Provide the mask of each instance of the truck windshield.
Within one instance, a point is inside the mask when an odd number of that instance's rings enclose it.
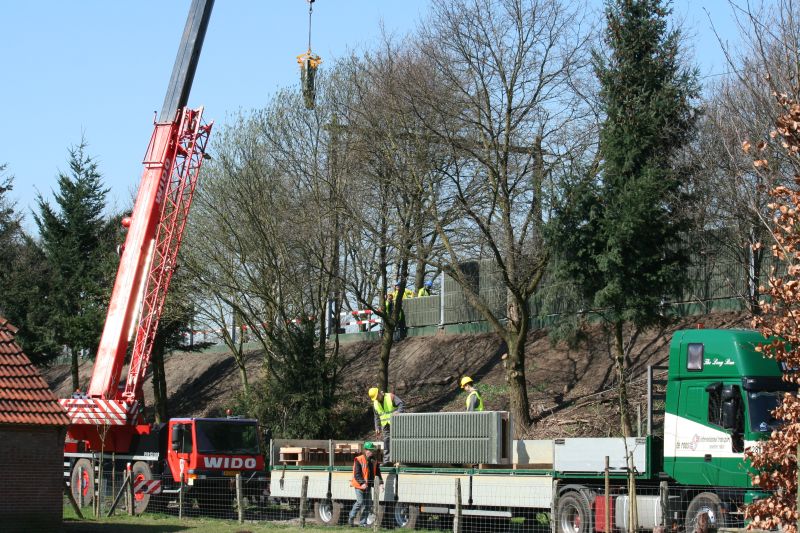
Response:
[[[784,393],[783,391],[748,391],[747,396],[750,426],[751,432],[766,432],[776,428],[781,422],[772,416],[772,412],[779,404]]]
[[[259,453],[257,425],[253,423],[236,422],[221,420],[197,420],[196,425],[197,446],[199,453],[215,453],[249,455],[255,455]]]

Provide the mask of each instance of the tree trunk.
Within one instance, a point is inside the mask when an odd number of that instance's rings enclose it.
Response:
[[[418,258],[415,263],[414,290],[415,297],[421,288],[422,288],[425,281],[425,271],[426,263],[422,258]]]
[[[157,335],[153,348],[151,359],[152,376],[151,381],[153,386],[154,396],[154,415],[156,423],[166,423],[169,417],[167,403],[167,392],[164,365],[164,357],[165,347],[163,342]]]
[[[748,292],[750,312],[754,315],[761,315],[760,296],[759,287],[761,276],[761,269],[763,257],[763,248],[754,249],[758,239],[753,229],[751,229],[749,240],[745,254],[748,260]]]
[[[520,437],[524,436],[532,422],[528,400],[524,361],[525,353],[525,341],[512,333],[507,343],[508,347],[508,353],[506,373],[509,386],[509,393],[510,409],[515,421],[516,435]]]
[[[380,355],[378,387],[384,391],[388,391],[389,377],[389,362],[391,350],[393,343],[393,338],[395,327],[390,321],[384,320]]]
[[[78,390],[80,386],[79,379],[79,364],[78,351],[72,347],[70,350],[71,356],[71,368],[72,390],[73,392]]]
[[[243,392],[246,398],[249,397],[249,386],[247,372],[244,359],[242,354],[240,353],[239,357],[236,358],[236,361],[240,377]]]
[[[623,321],[617,320],[614,324],[615,346],[615,363],[619,385],[619,405],[621,421],[621,427],[624,437],[630,437],[633,433],[628,408],[627,387],[625,379],[625,362],[623,336]]]

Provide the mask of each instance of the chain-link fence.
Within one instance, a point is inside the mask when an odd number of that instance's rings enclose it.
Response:
[[[349,525],[379,530],[400,528],[426,530],[476,532],[531,531],[563,533],[628,532],[647,530],[700,533],[720,528],[744,527],[742,509],[746,490],[713,486],[680,486],[656,479],[633,478],[622,471],[613,471],[607,476],[559,478],[552,471],[506,467],[454,468],[449,466],[386,468],[369,491],[358,491],[351,485],[352,469],[345,467],[277,467],[268,475],[244,474],[197,478],[183,484],[157,476],[144,480],[141,469],[103,468],[96,462],[86,471],[76,464],[65,485],[65,515],[99,519],[116,514],[134,514],[144,518],[150,515],[179,523],[200,518],[252,524],[288,526],[294,528]]]

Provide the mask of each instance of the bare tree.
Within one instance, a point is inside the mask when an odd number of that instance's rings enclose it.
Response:
[[[428,206],[435,201],[435,177],[441,149],[420,133],[422,126],[401,90],[410,77],[419,78],[425,67],[418,53],[385,37],[380,49],[358,57],[352,57],[339,68],[339,80],[346,91],[340,91],[337,103],[341,118],[335,127],[339,134],[336,142],[345,148],[342,170],[349,175],[348,182],[359,194],[348,192],[341,198],[341,205],[352,224],[348,249],[352,255],[348,266],[347,289],[361,305],[369,308],[381,317],[383,325],[378,384],[385,391],[389,385],[389,361],[396,331],[403,329],[403,301],[405,289],[413,277],[416,290],[422,285],[426,267],[435,253],[436,233],[428,215]],[[394,279],[398,289],[389,295],[390,279]]]
[[[529,301],[538,288],[550,258],[542,233],[555,192],[556,177],[575,161],[591,156],[596,141],[595,118],[581,94],[582,77],[587,71],[590,34],[574,8],[568,8],[558,0],[463,0],[435,3],[432,18],[420,31],[420,52],[428,66],[428,79],[411,78],[404,89],[426,137],[447,150],[448,164],[440,167],[443,180],[436,201],[425,205],[447,254],[438,266],[459,282],[470,304],[482,314],[509,347],[506,371],[510,403],[520,433],[526,432],[531,422],[525,371],[525,343],[530,327]],[[499,310],[477,287],[463,266],[468,260],[490,259],[505,290],[505,309]]]
[[[787,156],[779,141],[769,134],[781,110],[772,93],[796,96],[797,88],[793,82],[798,77],[798,47],[800,43],[800,13],[794,0],[781,0],[752,9],[730,2],[741,36],[736,47],[724,46],[729,72],[711,86],[694,158],[702,178],[696,182],[699,202],[695,213],[701,216],[700,223],[711,249],[719,249],[726,257],[740,265],[745,278],[747,290],[743,296],[751,312],[760,313],[759,292],[766,255],[758,244],[768,237],[771,214],[767,208],[769,186],[800,170],[797,161]],[[754,172],[750,158],[742,151],[743,146],[762,146],[771,165],[762,172]]]
[[[320,358],[320,365],[308,367],[324,373],[324,379],[315,382],[309,375],[305,383],[322,383],[323,390],[305,392],[302,396],[306,406],[333,405],[338,368],[338,341],[328,350],[327,317],[331,300],[337,316],[343,298],[336,272],[340,259],[341,235],[339,217],[335,201],[337,183],[329,170],[328,115],[323,92],[319,104],[311,111],[305,109],[295,91],[284,90],[278,93],[267,108],[240,116],[234,125],[225,129],[215,144],[215,154],[197,191],[196,208],[190,230],[190,267],[196,283],[205,293],[206,310],[218,321],[243,328],[263,349],[268,385],[258,384],[261,392],[271,383],[275,387],[291,365],[310,363],[302,357]],[[242,339],[230,336],[225,338],[239,365],[243,389],[253,389],[248,383],[242,350]],[[311,433],[327,433],[321,425]],[[320,421],[319,411],[314,411],[312,419]]]

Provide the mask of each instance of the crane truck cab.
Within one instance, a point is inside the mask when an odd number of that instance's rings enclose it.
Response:
[[[264,458],[260,448],[258,422],[254,419],[226,418],[176,418],[169,421],[168,430],[170,445],[167,450],[167,464],[173,480],[177,483],[184,482],[191,486],[198,480],[219,477],[234,476],[238,473],[265,472]]]

